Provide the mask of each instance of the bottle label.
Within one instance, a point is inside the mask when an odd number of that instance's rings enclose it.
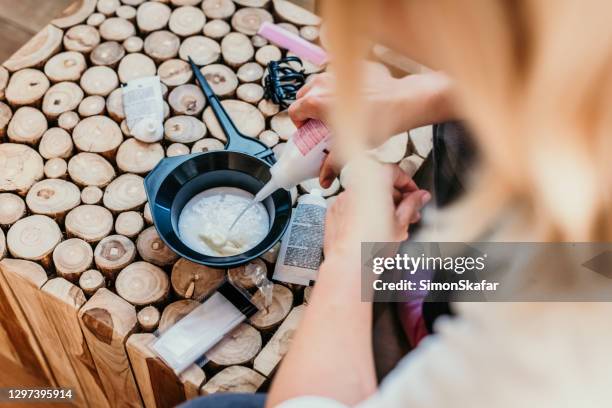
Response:
[[[293,137],[293,141],[301,153],[304,157],[329,135],[329,129],[319,120],[309,120],[301,127],[298,130]]]

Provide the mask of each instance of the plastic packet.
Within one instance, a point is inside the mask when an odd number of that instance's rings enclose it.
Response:
[[[149,143],[157,142],[163,138],[164,130],[163,124],[164,116],[164,110],[162,90],[160,80],[158,76],[134,79],[130,81],[122,88],[123,104],[127,125],[131,134],[137,139]]]

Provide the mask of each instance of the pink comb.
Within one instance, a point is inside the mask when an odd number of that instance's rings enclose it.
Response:
[[[267,39],[275,44],[292,52],[299,57],[307,60],[316,65],[323,65],[327,62],[328,56],[324,49],[276,25],[265,21],[261,26],[258,33],[261,36]]]

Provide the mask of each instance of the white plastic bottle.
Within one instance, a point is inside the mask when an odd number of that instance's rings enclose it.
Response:
[[[281,156],[277,162],[271,169],[272,178],[260,191],[255,198],[256,201],[261,201],[280,188],[289,190],[304,181],[318,176],[322,164],[327,154],[327,150],[329,146],[331,137],[329,130],[320,120],[309,120],[301,127],[296,132],[289,140],[286,145]]]
[[[274,280],[302,285],[309,285],[310,281],[316,280],[318,270],[322,261],[323,251],[324,226],[327,207],[327,203],[320,190],[314,189],[311,193],[300,197],[297,206],[292,215],[289,229],[283,238],[273,276]]]

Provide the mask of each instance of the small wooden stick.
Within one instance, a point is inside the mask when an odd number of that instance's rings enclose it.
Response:
[[[198,86],[191,84],[185,84],[177,87],[171,91],[168,97],[168,102],[174,114],[183,115],[191,115],[195,116],[200,114],[206,105],[206,101],[204,95]]]
[[[252,105],[242,101],[234,100],[223,100],[222,104],[240,132],[251,137],[256,137],[265,129],[265,119],[259,110]],[[211,108],[210,107],[205,110],[203,118],[206,125],[211,135],[216,138],[222,141],[226,142],[226,137],[217,120]]]
[[[99,289],[105,286],[105,279],[103,275],[97,270],[93,269],[89,269],[82,273],[79,279],[79,285],[83,291],[87,296],[91,296]]]
[[[98,153],[109,159],[113,159],[115,152],[121,143],[123,138],[120,128],[113,120],[103,116],[91,116],[80,121],[74,129],[72,134],[74,143],[79,150],[85,152]]]
[[[202,36],[193,36],[184,40],[180,46],[179,55],[181,59],[187,61],[190,56],[197,65],[207,65],[218,61],[221,54],[221,48],[218,42],[212,39]]]
[[[161,268],[146,262],[136,262],[129,265],[118,274],[115,283],[115,287],[117,294],[129,302],[137,306],[144,306],[152,304],[158,304],[167,298],[169,291],[169,280],[166,274]]]
[[[207,37],[212,39],[217,40],[221,39],[231,31],[231,27],[227,22],[223,20],[216,19],[210,21],[206,23],[203,29],[203,34]]]
[[[88,269],[92,265],[93,259],[93,251],[90,245],[86,242],[76,238],[72,238],[64,241],[57,245],[53,252],[53,260],[57,274],[73,283],[77,283],[82,273]]]
[[[70,182],[64,180],[54,179],[45,179],[34,184],[30,189],[26,197],[26,203],[30,211],[36,214],[47,215],[57,219],[62,219],[66,213],[80,204],[80,191],[77,186]]]
[[[61,240],[62,235],[58,225],[52,218],[42,215],[32,215],[21,219],[14,224],[9,230],[7,236],[7,246],[10,253],[14,258],[20,258],[25,260],[38,261],[46,268],[51,267],[51,254],[54,249]]]
[[[232,366],[224,369],[211,378],[206,384],[201,387],[200,394],[204,396],[220,393],[245,393],[249,394],[254,393],[262,386],[265,381],[265,377],[250,368],[242,366]]]
[[[245,7],[238,10],[233,16],[231,22],[233,28],[238,32],[251,36],[257,34],[260,27],[264,22],[273,23],[274,20],[271,14],[266,10],[262,8]]]
[[[8,227],[16,222],[24,216],[26,212],[26,206],[24,200],[20,197],[14,194],[10,193],[0,193],[0,226]]]
[[[202,10],[192,6],[183,6],[175,9],[172,13],[168,24],[171,31],[182,37],[187,37],[195,34],[201,32],[206,21],[206,18]]]
[[[150,76],[154,76],[157,70],[154,61],[149,57],[140,53],[132,53],[125,56],[121,61],[118,68],[118,75],[122,83],[126,83],[133,79],[135,79]]]
[[[153,306],[146,306],[138,312],[137,316],[138,322],[143,331],[148,332],[153,332],[158,326],[161,314],[157,308]]]
[[[181,41],[179,37],[170,31],[163,30],[161,31],[156,31],[149,34],[144,41],[144,52],[155,61],[158,63],[168,60],[177,56],[181,45]]]
[[[188,63],[179,59],[170,59],[165,61],[159,65],[157,73],[163,83],[170,87],[174,87],[182,85],[190,81],[193,75],[190,67]]]
[[[254,50],[250,40],[247,36],[241,33],[232,32],[224,37],[221,43],[221,47],[223,58],[227,64],[234,68],[236,68],[252,59],[254,54]]]
[[[11,106],[15,107],[33,105],[37,105],[42,99],[49,88],[50,84],[48,79],[43,72],[35,69],[25,69],[15,73],[11,76],[5,91],[5,97],[7,101]]]
[[[252,62],[243,64],[238,70],[237,75],[238,79],[243,83],[247,83],[256,82],[260,81],[264,74],[264,70],[260,64]]]
[[[52,86],[45,95],[42,104],[42,110],[48,119],[53,120],[63,113],[77,109],[84,96],[84,92],[79,86],[72,82],[61,82]]]
[[[69,237],[76,237],[91,243],[97,242],[110,234],[113,226],[113,217],[109,210],[99,205],[89,205],[85,204],[75,208],[67,214],[65,221],[66,232]]]
[[[114,212],[120,212],[133,210],[143,205],[146,201],[146,194],[144,188],[144,181],[142,177],[132,174],[124,174],[113,180],[107,187],[103,199],[104,206]]]
[[[48,125],[47,121],[42,113],[37,109],[30,107],[20,107],[14,114],[9,124],[7,131],[7,135],[10,141],[34,145],[39,141],[46,130]]]
[[[254,328],[248,324],[242,322],[238,327],[228,334],[210,350],[205,354],[210,363],[213,367],[222,367],[236,365],[246,365],[250,364],[261,350],[262,344],[261,334]]]
[[[186,259],[180,258],[174,265],[172,269],[171,282],[174,293],[181,298],[200,300],[206,297],[212,293],[223,281],[225,277],[225,271],[221,269],[216,269],[202,265],[196,264]]]
[[[253,296],[252,301],[260,310],[248,320],[256,328],[263,331],[268,331],[278,326],[285,318],[291,309],[293,302],[293,293],[287,287],[274,283],[272,305],[265,307],[265,300],[261,291],[259,291]]]
[[[100,203],[103,195],[103,191],[99,187],[91,186],[86,186],[81,192],[81,200],[83,204],[94,205]]]
[[[141,32],[145,33],[163,29],[168,23],[172,11],[167,5],[159,2],[146,2],[138,7],[136,19],[138,27]]]
[[[141,232],[144,227],[144,220],[140,212],[132,211],[127,211],[119,214],[116,219],[115,224],[115,230],[117,234],[123,235],[129,238],[134,238]]]
[[[111,235],[101,240],[94,250],[94,258],[96,266],[109,280],[114,281],[117,273],[132,263],[136,256],[136,248],[133,242],[125,236],[119,235]]]
[[[234,2],[230,0],[204,0],[202,4],[202,8],[207,18],[214,19],[226,19],[232,16],[236,9]]]
[[[78,25],[69,29],[64,35],[63,41],[64,47],[67,51],[75,51],[85,53],[89,53],[101,42],[99,31],[94,27],[87,25]]]
[[[154,168],[165,155],[164,150],[160,143],[146,143],[134,138],[129,138],[122,143],[117,152],[116,159],[117,166],[120,170],[137,174],[142,174],[147,173]]]
[[[46,177],[50,179],[58,178],[65,179],[67,175],[67,164],[65,160],[61,158],[54,158],[47,161],[44,166],[44,172]]]
[[[100,26],[99,29],[100,36],[104,39],[108,41],[118,41],[120,42],[136,34],[136,31],[133,23],[125,19],[117,17],[107,18]]]
[[[163,310],[161,318],[158,327],[159,333],[162,334],[171,327],[177,322],[188,314],[201,304],[199,302],[194,300],[184,299],[186,300],[181,300],[171,303]]]
[[[223,98],[232,96],[235,92],[238,85],[238,80],[236,75],[233,70],[222,64],[212,64],[206,66],[201,69],[201,73],[203,74],[213,90],[218,97]]]
[[[0,100],[4,100],[5,96],[5,91],[8,84],[9,79],[10,75],[8,71],[5,67],[1,66],[0,67]]]
[[[178,257],[160,238],[155,227],[149,227],[139,234],[136,244],[138,252],[142,258],[144,260],[158,266],[165,266],[174,264],[177,261]]]
[[[267,277],[267,266],[261,259],[257,258],[248,263],[235,268],[228,269],[228,278],[232,284],[249,291],[256,288],[256,274],[262,274]]]
[[[92,51],[90,55],[90,59],[93,65],[116,67],[121,59],[124,57],[126,52],[123,46],[119,43],[115,41],[107,41],[96,46]]]
[[[195,142],[205,137],[207,132],[206,125],[198,119],[192,116],[180,115],[182,116],[175,116],[167,120],[164,125],[165,137],[168,141],[186,144]]]
[[[285,22],[284,22],[276,24],[280,27],[293,34],[298,35],[299,35],[299,29],[293,24]]]
[[[104,66],[96,66],[90,68],[84,72],[83,76],[81,77],[80,84],[83,90],[89,95],[95,95],[106,96],[110,94],[119,84],[118,78],[116,72],[111,68]]]
[[[105,110],[106,100],[101,96],[96,95],[92,96],[88,96],[82,100],[78,107],[78,113],[82,118],[99,115],[103,115]]]

